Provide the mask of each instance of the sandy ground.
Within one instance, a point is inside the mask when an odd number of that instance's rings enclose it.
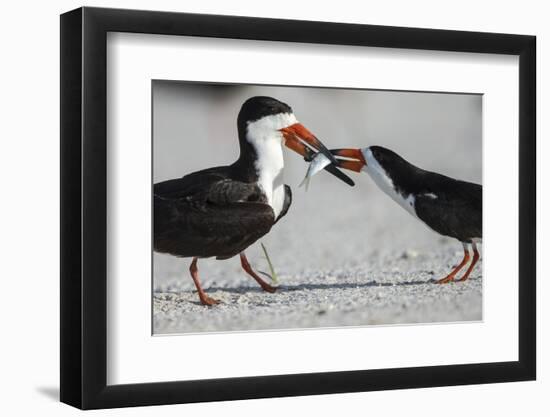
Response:
[[[285,150],[285,182],[293,188],[293,202],[288,214],[261,240],[266,246],[280,279],[280,288],[276,294],[264,293],[241,268],[238,257],[223,261],[199,260],[199,274],[207,294],[223,302],[215,307],[201,306],[188,270],[190,261],[156,253],[153,260],[153,324],[155,333],[175,333],[303,328],[330,326],[417,323],[482,320],[482,260],[466,282],[438,286],[433,281],[446,275],[463,257],[460,242],[436,234],[384,195],[366,174],[351,174],[357,185],[350,188],[324,171],[314,177],[308,191],[298,187],[308,167],[298,155]],[[201,90],[169,84],[154,89],[154,182],[174,178],[201,168],[232,162],[238,152],[233,114],[226,109],[240,107],[243,97],[259,94],[271,95],[291,103],[298,118],[330,147],[382,145],[393,149],[417,165],[457,178],[481,183],[481,100],[477,96],[437,94],[421,94],[354,91],[346,95],[340,91],[296,90],[285,88],[249,87],[229,95],[226,90],[209,96]],[[268,268],[258,241],[246,251],[253,268],[267,272]],[[351,111],[338,110],[341,125],[324,116],[338,103],[350,107]],[[201,118],[206,109],[224,121],[220,126],[206,124]],[[200,139],[194,142],[192,159],[182,138],[183,130]],[[302,103],[317,103],[314,109]],[[219,101],[222,93],[230,98]]]
[[[371,258],[368,267],[351,267],[328,270],[308,270],[296,275],[282,275],[278,292],[274,294],[265,293],[243,274],[236,273],[233,279],[203,279],[209,295],[221,301],[220,305],[213,307],[205,307],[200,304],[190,279],[175,280],[156,289],[154,296],[154,328],[156,333],[169,333],[328,327],[406,323],[420,323],[477,320],[481,319],[482,280],[479,270],[466,282],[438,285],[432,281],[437,277],[443,276],[459,253],[454,245],[443,245],[437,253],[404,252],[394,258],[376,257]],[[411,265],[423,265],[423,269],[409,273]]]

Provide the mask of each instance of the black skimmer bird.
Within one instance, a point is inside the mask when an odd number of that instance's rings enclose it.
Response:
[[[273,292],[277,289],[264,281],[251,267],[244,252],[246,248],[270,231],[273,225],[287,213],[292,199],[291,188],[283,183],[283,171],[284,165],[282,143],[305,157],[313,152],[320,152],[336,163],[336,160],[324,145],[298,121],[288,105],[270,97],[252,97],[243,104],[238,116],[237,124],[240,148],[240,155],[236,162],[228,166],[214,167],[189,174],[181,178],[154,184],[154,251],[181,257],[193,257],[190,272],[196,286],[201,303],[205,305],[213,305],[219,302],[206,294],[199,281],[197,264],[198,258],[228,259],[240,253],[241,266],[265,291]],[[354,182],[331,164],[327,170],[352,186]]]
[[[468,244],[472,246],[473,254],[472,260],[464,275],[457,281],[466,281],[480,257],[476,244],[482,239],[482,186],[478,184],[462,181],[416,167],[391,150],[378,146],[372,146],[361,149],[346,149],[330,150],[334,155],[347,158],[338,161],[339,167],[358,172],[364,171],[368,173],[377,186],[407,211],[439,234],[455,238],[463,244],[464,258],[447,276],[437,281],[439,283],[446,283],[454,281],[455,277],[470,260]]]

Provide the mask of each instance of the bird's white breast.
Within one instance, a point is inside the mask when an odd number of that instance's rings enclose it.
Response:
[[[281,114],[267,116],[248,124],[247,129],[247,140],[255,149],[257,156],[255,167],[258,174],[258,184],[267,196],[268,202],[273,209],[277,219],[283,208],[285,198],[284,175],[284,163],[282,146],[283,140],[283,136],[278,130],[298,122],[292,113],[283,113]]]
[[[411,194],[404,196],[397,191],[391,178],[376,159],[369,148],[362,149],[362,153],[367,163],[362,169],[364,171],[369,174],[369,175],[380,189],[389,196],[404,209],[415,217],[417,217],[415,207],[415,196]]]

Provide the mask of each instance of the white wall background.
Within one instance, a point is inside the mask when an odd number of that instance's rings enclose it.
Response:
[[[75,415],[77,411],[58,402],[58,309],[59,235],[58,231],[59,189],[58,149],[59,121],[59,14],[83,4],[76,1],[64,0],[55,2],[10,2],[3,5],[1,30],[2,56],[1,74],[2,140],[0,171],[2,198],[0,213],[1,271],[3,295],[0,310],[2,341],[0,345],[0,380],[2,396],[0,407],[3,415]],[[549,165],[542,166],[542,161],[550,156],[547,145],[542,140],[548,132],[548,123],[541,118],[546,112],[546,99],[550,94],[548,81],[542,74],[549,73],[550,33],[545,2],[530,0],[519,2],[466,0],[447,2],[423,0],[374,2],[346,0],[324,4],[307,0],[279,0],[275,2],[206,0],[191,2],[161,0],[87,1],[88,6],[116,7],[333,21],[388,25],[533,34],[538,36],[538,75],[539,201],[539,237],[539,260],[549,251],[550,224],[541,218],[540,213],[550,210],[549,192],[542,194],[544,181],[550,174]],[[304,412],[326,416],[344,412],[378,415],[466,416],[486,413],[502,416],[523,414],[536,416],[549,414],[547,393],[550,389],[550,363],[547,357],[550,343],[550,303],[544,301],[550,296],[549,267],[540,265],[538,293],[539,333],[539,377],[537,382],[293,398],[102,411],[94,415],[174,415],[191,414],[232,416],[297,414]]]

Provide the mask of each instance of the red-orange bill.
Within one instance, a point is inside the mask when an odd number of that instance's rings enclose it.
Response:
[[[323,168],[348,184],[353,186],[355,182],[345,174],[338,170],[335,166],[338,162],[325,145],[311,132],[300,123],[296,123],[280,130],[285,140],[284,145],[301,155],[307,160],[311,160],[318,151],[329,159],[333,163]]]
[[[361,172],[362,168],[367,164],[361,149],[347,148],[340,149],[333,149],[329,151],[338,158],[336,165],[340,168],[350,170],[356,172]],[[345,158],[347,159],[340,159]]]

